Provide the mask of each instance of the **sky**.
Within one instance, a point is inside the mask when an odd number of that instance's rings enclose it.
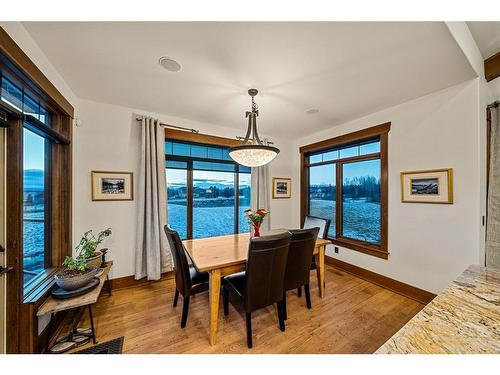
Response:
[[[25,170],[30,169],[35,169],[44,170],[45,148],[45,140],[41,137],[30,131],[24,128],[24,133],[23,138],[24,146],[23,165]]]
[[[380,179],[380,160],[373,160],[357,162],[346,164],[344,164],[343,175],[344,179],[352,179],[353,177],[370,176],[374,176]],[[326,165],[318,166],[310,168],[310,185],[335,185],[335,164],[328,164]]]
[[[230,172],[220,172],[208,171],[194,170],[193,173],[194,185],[198,181],[211,181],[215,182],[219,184],[232,185],[234,184],[234,173]],[[187,184],[187,171],[178,169],[167,169],[167,184],[183,185]],[[246,185],[250,185],[250,174],[242,173],[240,176],[240,186]]]

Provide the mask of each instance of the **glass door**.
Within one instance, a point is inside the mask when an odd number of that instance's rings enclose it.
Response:
[[[200,238],[227,235],[235,233],[235,176],[234,172],[227,172],[200,170],[193,170],[193,238]]]

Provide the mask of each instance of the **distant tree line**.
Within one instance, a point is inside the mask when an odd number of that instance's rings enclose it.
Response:
[[[358,199],[365,199],[370,202],[380,203],[380,180],[372,176],[364,176],[360,177],[355,177],[351,179],[344,179],[343,190],[343,198]],[[311,185],[309,189],[310,199],[323,200],[335,200],[337,192],[336,186],[332,185]]]
[[[229,198],[234,197],[234,187],[226,187],[222,188],[215,186],[211,186],[207,188],[203,188],[194,186],[193,189],[193,193],[194,197],[199,198],[205,198],[209,199],[216,198]],[[185,198],[187,195],[187,187],[169,187],[167,193],[169,198]],[[239,189],[239,196],[242,196],[246,198],[250,196],[250,187],[246,186]]]

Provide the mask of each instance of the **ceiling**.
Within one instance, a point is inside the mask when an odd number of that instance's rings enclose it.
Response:
[[[473,78],[475,74],[443,22],[376,23],[362,22],[280,22],[228,23],[214,22],[82,23],[22,23],[78,97],[166,114],[192,120],[235,128],[235,135],[243,135],[247,125],[243,113],[250,109],[250,98],[246,93],[248,88],[256,87],[260,92],[256,99],[260,112],[258,123],[260,132],[272,136],[295,138],[345,122]],[[170,73],[158,65],[158,58],[165,55],[178,60],[183,67],[179,73]],[[319,113],[306,114],[307,109],[319,109]]]
[[[500,52],[500,22],[467,22],[468,27],[472,34],[484,59],[486,59],[499,52]]]

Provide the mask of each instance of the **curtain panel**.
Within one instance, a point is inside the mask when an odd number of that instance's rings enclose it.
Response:
[[[149,280],[159,280],[162,273],[172,271],[172,262],[171,251],[163,228],[167,223],[167,206],[165,160],[165,132],[158,119],[143,117],[141,125],[141,151],[140,170],[138,182],[138,204],[139,208],[137,225],[138,229],[136,249],[135,279],[140,279],[145,277]]]
[[[500,107],[497,106],[490,109],[491,118],[490,129],[490,162],[489,177],[487,211],[486,246],[486,266],[500,268],[500,121],[499,119]]]

